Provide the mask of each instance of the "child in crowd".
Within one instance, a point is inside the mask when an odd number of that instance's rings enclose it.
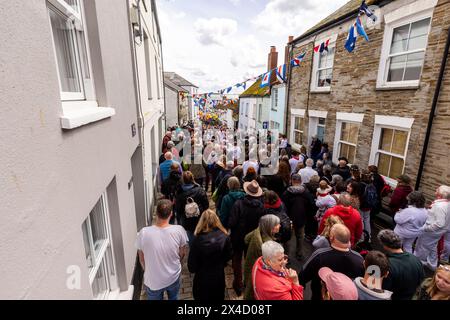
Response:
[[[316,205],[318,208],[317,212],[315,217],[319,224],[323,216],[328,209],[335,206],[336,202],[335,198],[331,196],[332,187],[329,186],[325,180],[321,180],[319,184],[319,188],[317,190],[317,194]]]

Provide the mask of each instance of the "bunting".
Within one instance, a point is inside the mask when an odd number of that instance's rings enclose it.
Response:
[[[278,80],[282,83],[286,82],[286,64],[282,64],[284,65],[279,66],[276,71],[276,75]]]
[[[260,86],[261,88],[266,87],[270,85],[270,80],[272,72],[272,70],[270,70],[270,71],[266,73],[262,76],[262,80]]]

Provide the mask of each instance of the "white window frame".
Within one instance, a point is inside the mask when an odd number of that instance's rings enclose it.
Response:
[[[115,261],[110,220],[107,194],[106,190],[101,196],[99,200],[103,209],[103,217],[104,229],[107,239],[103,240],[103,241],[96,257],[95,256],[94,240],[93,240],[91,220],[90,213],[83,223],[86,222],[90,249],[92,255],[94,253],[93,262],[93,267],[88,270],[89,284],[92,286],[98,271],[103,262],[105,266],[103,270],[107,284],[107,289],[103,296],[97,298],[100,300],[107,299],[111,296],[116,296],[120,290],[118,285],[117,268]],[[111,253],[111,257],[112,261],[109,261],[107,254],[108,247]],[[114,275],[110,277],[110,267],[114,268]]]
[[[321,53],[313,51],[313,68],[311,78],[311,85],[310,92],[322,92],[326,93],[331,91],[331,84],[327,87],[319,87],[317,84],[319,71],[327,69],[330,69],[330,67],[320,69],[319,66],[320,57]],[[333,60],[331,66],[332,71],[334,67],[334,58],[336,54],[336,46],[337,34],[334,34],[326,37],[322,36],[314,42],[314,46],[317,46],[329,39],[330,40],[328,46],[329,49],[334,48],[334,55]]]
[[[327,119],[327,116],[328,112],[326,111],[312,110],[308,110],[309,122],[308,129],[308,135],[309,133],[308,140],[308,145],[310,145],[312,141],[312,136],[316,134],[317,134],[318,128],[319,126],[326,127],[326,125],[323,125],[319,124],[319,118]]]
[[[257,105],[258,104],[254,103],[251,105],[253,106],[252,109],[252,119],[255,120],[256,120],[257,112]]]
[[[406,165],[406,158],[408,151],[410,139],[411,129],[414,122],[414,118],[406,118],[402,117],[390,116],[375,115],[375,123],[373,136],[370,156],[369,161],[369,165],[378,165],[379,153],[381,153],[403,159],[404,163],[403,172]],[[381,133],[383,128],[409,132],[408,133],[404,155],[395,154],[384,151],[379,151],[379,145],[381,137]],[[387,183],[394,187],[397,185],[397,180],[387,177],[383,175]]]
[[[276,112],[278,109],[278,98],[279,94],[278,92],[278,88],[273,88],[273,95],[272,106],[271,110]]]
[[[245,117],[249,118],[248,117],[249,109],[249,104],[248,101],[245,105]]]
[[[257,119],[258,122],[261,123],[262,123],[262,110],[263,112],[262,108],[263,110],[262,104],[258,104]]]
[[[341,137],[342,123],[344,122],[349,123],[353,123],[357,124],[361,126],[364,118],[364,114],[356,113],[348,113],[336,112],[336,125],[335,138],[333,152],[333,162],[337,163],[339,158],[340,150],[340,145],[342,142],[340,138]],[[357,144],[353,144],[345,141],[346,144],[355,146],[355,158],[356,160],[357,148]],[[358,132],[358,138],[359,136],[359,130]]]
[[[399,81],[387,82],[387,79],[389,71],[389,62],[393,33],[394,29],[404,25],[410,24],[425,19],[430,18],[431,20],[429,27],[428,34],[430,33],[432,22],[433,10],[437,3],[437,0],[420,0],[397,9],[384,15],[385,22],[385,26],[377,80],[377,89],[394,89],[398,88],[403,89],[415,89],[419,87],[421,76],[416,80]],[[428,38],[424,49],[418,49],[407,53],[426,52],[428,44]],[[425,56],[422,68],[425,63]]]
[[[295,130],[295,120],[297,117],[305,119],[303,121],[304,125],[306,125],[305,116],[306,110],[304,109],[292,109],[290,110],[291,116],[291,130],[290,138],[291,144],[294,149],[299,150],[301,149],[302,145],[297,144],[295,141],[295,132],[297,131],[301,133],[302,133],[303,138],[303,142],[304,142],[305,136],[304,137],[305,128],[303,128],[303,131],[297,130]]]
[[[74,9],[64,0],[47,0],[48,11],[51,10],[69,19],[73,19],[77,28],[83,28],[85,43],[86,64],[89,69],[89,80],[82,76],[81,53],[78,47],[78,35],[74,35],[74,45],[76,53],[75,55],[77,68],[81,83],[80,82],[81,93],[62,92],[59,68],[56,51],[56,45],[53,36],[53,32],[50,17],[48,13],[48,19],[51,35],[59,86],[62,104],[63,114],[60,118],[62,129],[74,129],[93,122],[108,118],[115,115],[115,109],[107,107],[99,107],[95,95],[95,90],[92,64],[90,54],[89,37],[84,13],[85,11],[83,0],[77,0],[79,12]]]

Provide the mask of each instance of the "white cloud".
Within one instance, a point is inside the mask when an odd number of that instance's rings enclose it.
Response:
[[[224,46],[227,41],[227,38],[237,32],[238,24],[235,20],[222,18],[214,18],[210,19],[198,18],[194,24],[194,28],[197,33],[197,38],[200,43],[204,45],[210,45],[215,44]]]
[[[173,17],[176,19],[181,19],[185,17],[186,15],[187,14],[183,11],[181,11],[179,12],[174,14]]]
[[[263,11],[258,14],[252,21],[253,25],[258,29],[272,36],[279,35],[283,35],[287,38],[288,35],[298,36],[331,13],[342,5],[348,1],[346,0],[320,1],[306,0],[301,2],[289,0],[269,0]]]
[[[240,0],[229,0],[234,6],[238,6],[240,4]]]

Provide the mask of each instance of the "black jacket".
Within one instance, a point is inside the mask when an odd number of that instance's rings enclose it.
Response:
[[[252,231],[258,227],[260,217],[264,214],[264,208],[262,198],[254,198],[247,195],[242,199],[238,199],[231,210],[228,225],[231,230],[231,239],[233,247],[233,250],[243,250],[245,246],[244,241],[245,235]]]
[[[287,210],[287,214],[292,221],[295,228],[300,228],[304,226],[306,222],[307,215],[315,214],[315,206],[314,199],[310,192],[303,186],[290,186],[282,196],[283,203],[285,204]]]
[[[188,268],[191,273],[195,273],[193,284],[193,294],[195,300],[208,302],[213,301],[215,302],[224,300],[225,282],[225,277],[224,268],[232,255],[232,248],[230,238],[219,229],[216,229],[208,233],[202,233],[195,237],[192,243],[188,259]]]
[[[195,228],[202,213],[209,208],[209,202],[205,190],[200,186],[196,184],[189,185],[182,185],[178,190],[176,196],[176,209],[177,217],[180,217],[182,221],[182,225],[186,231],[194,232]],[[185,206],[187,202],[187,197],[191,197],[196,202],[199,207],[200,211],[200,216],[191,218],[186,218],[185,211]]]
[[[227,183],[228,183],[228,179],[233,176],[231,170],[225,170],[227,171],[223,171],[221,179],[216,185],[217,187],[217,197],[218,195],[216,206],[217,209],[220,210],[223,197],[227,194],[228,194],[229,191]],[[217,180],[219,180],[220,176],[219,176]]]
[[[290,240],[291,236],[291,220],[288,216],[286,210],[286,208],[283,203],[282,203],[280,207],[276,208],[265,208],[264,211],[264,215],[271,214],[275,215],[276,216],[280,219],[280,228],[279,232],[276,236],[277,241],[283,244]]]
[[[350,168],[347,166],[344,167],[344,168],[338,167],[334,170],[333,175],[337,174],[341,176],[343,179],[344,182],[350,178],[351,178]]]
[[[181,185],[181,173],[177,171],[172,171],[167,179],[162,183],[161,187],[161,191],[167,199],[173,200],[175,198],[175,194]]]

